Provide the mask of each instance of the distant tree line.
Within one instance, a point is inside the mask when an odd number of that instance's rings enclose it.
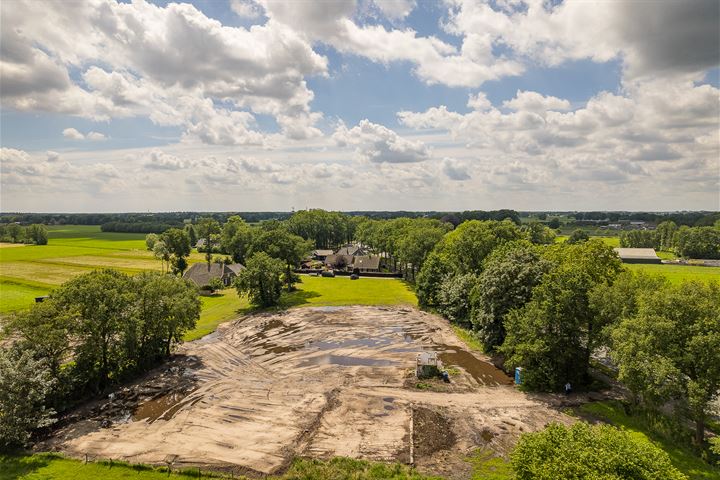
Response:
[[[661,222],[655,230],[633,230],[620,233],[620,243],[621,247],[640,248],[651,248],[672,251],[685,258],[706,259],[720,259],[720,219],[711,227],[697,227],[679,226],[671,221]]]
[[[135,233],[162,233],[171,228],[182,228],[184,224],[180,223],[169,224],[167,223],[145,222],[125,222],[114,221],[101,224],[101,231],[106,232]]]
[[[608,223],[616,223],[622,221],[643,221],[653,223],[660,223],[666,221],[672,221],[678,225],[697,226],[712,226],[716,221],[720,220],[720,213],[715,211],[671,212],[636,212],[612,211],[572,212],[574,211],[554,212],[549,211],[547,212],[520,212],[520,216],[527,217],[535,216],[542,220],[550,216],[562,215],[573,219],[580,224],[583,222],[594,222],[607,220]]]
[[[8,224],[0,224],[0,242],[19,243],[42,245],[46,245],[48,241],[48,235],[46,227],[41,224],[33,224],[25,226],[15,223]]]
[[[63,411],[80,399],[102,392],[109,387],[128,380],[149,369],[168,356],[187,330],[194,328],[200,313],[200,303],[196,288],[179,277],[147,272],[132,276],[113,270],[102,270],[78,276],[56,288],[44,302],[36,304],[28,311],[15,314],[7,323],[2,334],[8,338],[0,353],[0,446],[22,445],[27,442],[32,431],[53,422],[55,412]]]

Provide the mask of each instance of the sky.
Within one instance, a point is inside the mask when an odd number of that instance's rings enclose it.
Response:
[[[720,3],[716,0],[583,0],[199,0],[192,2],[91,0],[75,1],[3,0],[0,6],[0,212],[286,211],[310,208],[337,210],[485,210],[505,208],[520,210],[720,210]]]

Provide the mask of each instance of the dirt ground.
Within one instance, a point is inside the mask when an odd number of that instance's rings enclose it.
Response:
[[[200,340],[183,345],[175,359],[133,385],[115,392],[105,401],[87,406],[40,448],[57,450],[79,458],[107,458],[180,467],[194,465],[249,474],[270,474],[282,471],[295,456],[322,458],[340,456],[417,464],[419,470],[452,478],[469,478],[471,468],[463,459],[478,447],[505,455],[521,432],[539,430],[551,421],[572,422],[546,398],[529,396],[513,388],[510,379],[480,356],[469,353],[443,318],[411,308],[357,307],[298,308],[281,313],[251,315],[221,326],[218,331]],[[413,376],[417,353],[435,350],[453,375],[449,384],[438,381],[419,381]]]

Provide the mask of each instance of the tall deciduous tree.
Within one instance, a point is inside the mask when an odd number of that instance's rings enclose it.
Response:
[[[282,261],[271,257],[263,252],[259,252],[250,256],[246,263],[246,268],[241,271],[236,278],[234,284],[239,296],[247,295],[251,304],[260,307],[267,307],[277,305],[281,297],[282,283],[281,275],[283,274],[284,266]]]
[[[720,285],[693,281],[676,286],[668,286],[640,296],[636,315],[626,319],[613,331],[613,356],[619,367],[619,379],[650,405],[658,405],[672,399],[682,413],[694,420],[696,424],[695,440],[699,444],[703,443],[706,418],[711,412],[720,390]]]
[[[54,422],[54,411],[46,407],[46,399],[54,389],[54,381],[49,369],[43,360],[38,360],[36,355],[30,350],[11,347],[2,347],[0,351],[0,447],[24,446],[28,441],[33,430],[50,425]]]
[[[113,269],[93,272],[73,278],[52,293],[52,297],[59,308],[74,316],[74,330],[77,343],[75,350],[75,359],[77,367],[88,380],[90,388],[101,389],[110,382],[112,373],[117,371],[123,355],[123,335],[127,324],[133,321],[133,306],[135,294],[130,277]]]
[[[184,229],[172,228],[164,232],[160,237],[171,256],[171,262],[175,273],[182,274],[187,267],[187,262],[186,258],[190,255],[191,251],[190,238],[188,234]]]
[[[26,237],[30,240],[37,245],[46,245],[48,242],[48,234],[47,230],[45,226],[41,224],[32,224],[27,227],[26,232]]]
[[[591,355],[603,337],[603,318],[595,315],[590,303],[591,291],[599,285],[612,282],[622,268],[619,258],[610,247],[598,240],[592,240],[575,245],[559,245],[545,252],[544,257],[553,263],[551,270],[545,274],[541,282],[533,291],[531,300],[521,309],[512,311],[507,315],[505,325],[507,334],[505,342],[499,350],[507,355],[506,364],[511,367],[524,366],[524,383],[530,388],[542,390],[557,390],[568,381],[577,384],[586,384],[589,379],[588,371]]]
[[[284,277],[288,290],[291,290],[296,278],[293,274],[293,268],[299,265],[299,264],[313,248],[313,242],[310,240],[305,240],[301,237],[293,234],[282,228],[277,228],[270,230],[262,230],[255,235],[251,252],[263,252],[274,258],[282,260],[285,265],[285,272]]]
[[[470,296],[472,311],[471,320],[487,352],[491,351],[503,344],[505,337],[505,317],[510,310],[522,307],[530,300],[533,288],[539,284],[545,272],[549,271],[550,263],[546,260],[542,259],[537,249],[525,241],[520,242],[511,242],[497,249],[487,259],[485,268]]]
[[[253,243],[253,228],[248,225],[240,216],[231,216],[223,227],[221,235],[221,245],[224,253],[231,255],[234,262],[240,263],[244,263]]]

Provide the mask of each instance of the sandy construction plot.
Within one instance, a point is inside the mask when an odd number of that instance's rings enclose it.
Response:
[[[461,463],[462,456],[477,446],[487,445],[502,451],[522,431],[538,429],[553,419],[565,421],[559,413],[515,390],[500,370],[468,353],[442,318],[410,308],[354,307],[297,308],[284,313],[253,315],[224,325],[214,334],[183,346],[177,359],[134,386],[118,392],[112,400],[95,407],[84,419],[59,430],[51,441],[52,447],[78,457],[89,456],[159,464],[173,460],[176,465],[200,465],[232,469],[239,472],[275,473],[285,468],[295,455],[325,458],[340,455],[377,460],[411,462],[440,473],[454,464],[448,453]],[[458,367],[451,383],[437,386],[443,391],[418,389],[413,377],[416,354],[424,350],[438,351],[446,364]]]

